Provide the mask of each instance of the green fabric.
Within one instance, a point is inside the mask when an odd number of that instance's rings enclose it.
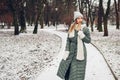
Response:
[[[86,59],[87,55],[86,48],[83,42],[84,50],[84,53],[85,59],[81,61],[76,59],[77,51],[77,39],[78,33],[77,35],[78,31],[75,30],[75,36],[72,38],[67,37],[69,38],[67,38],[66,49],[64,49],[70,52],[70,53],[67,59],[65,60],[62,59],[61,64],[60,62],[59,68],[57,74],[60,78],[67,80],[84,80],[85,75],[86,63]],[[85,27],[84,29],[83,27],[83,32],[85,35],[85,37],[81,40],[84,42],[89,43],[90,43],[91,39],[90,37],[90,33],[87,27]]]

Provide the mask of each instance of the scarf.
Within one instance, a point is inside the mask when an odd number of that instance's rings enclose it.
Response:
[[[84,48],[82,38],[86,37],[85,36],[83,32],[82,31],[84,27],[82,26],[80,31],[78,32],[77,43],[77,54],[76,59],[79,60],[84,60]],[[69,33],[69,38],[75,37],[74,36],[74,31],[76,30],[73,30],[73,31]]]

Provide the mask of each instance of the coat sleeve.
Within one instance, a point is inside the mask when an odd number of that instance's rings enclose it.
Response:
[[[84,30],[83,31],[79,31],[78,34],[78,36],[80,36],[83,42],[88,43],[92,42],[91,41],[90,32],[88,28],[86,27],[82,29]]]
[[[90,43],[91,42],[91,38],[89,29],[87,27],[83,29],[83,34],[84,32],[85,36],[82,40],[83,42]]]

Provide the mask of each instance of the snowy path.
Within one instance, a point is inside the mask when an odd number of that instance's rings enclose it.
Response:
[[[86,75],[85,80],[115,80],[106,63],[99,51],[91,44],[86,44],[88,54],[86,55],[88,55],[87,58],[87,62]],[[55,65],[52,65],[54,66],[49,67],[36,78],[36,80],[61,80],[60,78],[56,76],[57,70],[60,62],[62,58],[65,47],[66,42],[66,38],[67,34],[63,32],[61,32],[50,30],[46,30],[44,31],[49,31],[49,32],[57,35],[61,37],[62,39],[62,45],[59,55],[53,60],[54,61],[50,63]]]

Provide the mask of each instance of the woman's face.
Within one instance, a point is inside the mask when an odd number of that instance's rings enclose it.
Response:
[[[82,22],[83,18],[82,17],[78,17],[76,20],[77,25],[78,24]]]

